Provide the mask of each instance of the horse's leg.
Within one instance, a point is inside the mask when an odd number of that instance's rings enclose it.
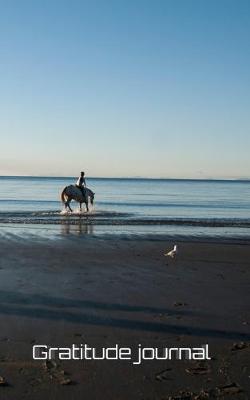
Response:
[[[89,211],[88,204],[88,200],[86,200],[85,205],[86,203],[86,207],[87,213]]]
[[[64,200],[63,202],[64,208],[65,206],[65,212],[67,209],[67,204],[68,200]]]
[[[68,195],[64,201],[63,201],[65,209],[66,212],[67,210],[67,209],[69,206],[69,198]]]
[[[71,199],[70,199],[66,202],[69,204],[67,204],[70,211],[73,212],[72,208],[70,207],[70,203]]]
[[[79,205],[80,209],[80,212],[82,212],[82,203],[80,201],[80,207]]]

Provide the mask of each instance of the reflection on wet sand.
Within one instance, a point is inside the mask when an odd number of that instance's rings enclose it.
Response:
[[[94,225],[90,224],[87,224],[86,222],[79,220],[80,221],[76,224],[62,223],[61,226],[61,234],[64,235],[73,234],[77,235],[81,235],[90,234],[90,235],[94,234]]]

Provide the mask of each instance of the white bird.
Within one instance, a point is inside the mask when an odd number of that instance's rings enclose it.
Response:
[[[174,248],[170,251],[169,252],[164,254],[164,256],[168,256],[172,258],[174,258],[177,254],[178,252],[177,245],[174,245]]]

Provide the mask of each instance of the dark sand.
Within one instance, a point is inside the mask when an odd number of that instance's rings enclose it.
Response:
[[[250,337],[250,248],[249,243],[236,244],[180,242],[180,255],[173,261],[163,257],[163,252],[174,244],[166,241],[107,239],[88,237],[70,237],[60,240],[35,240],[2,238],[0,244],[0,375],[7,385],[0,384],[0,399],[100,399],[104,400],[155,399],[175,398],[181,391],[195,393],[178,398],[189,399],[217,398],[224,399],[250,399],[250,349],[248,345]],[[111,346],[117,343],[122,346],[136,348],[138,344],[150,347],[172,347],[199,346],[208,343],[212,361],[199,363],[192,361],[145,361],[139,366],[132,365],[130,361],[57,361],[54,365],[32,360],[32,347],[35,343],[59,346],[70,346],[74,343],[87,343],[94,347]],[[221,387],[236,384],[225,388]]]

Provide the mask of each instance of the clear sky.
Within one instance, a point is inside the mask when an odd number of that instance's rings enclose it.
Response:
[[[99,1],[69,0],[0,0],[0,175],[77,175],[82,168],[90,176],[141,176],[146,177],[229,178],[250,177],[250,2],[242,0],[150,0],[105,0]]]

